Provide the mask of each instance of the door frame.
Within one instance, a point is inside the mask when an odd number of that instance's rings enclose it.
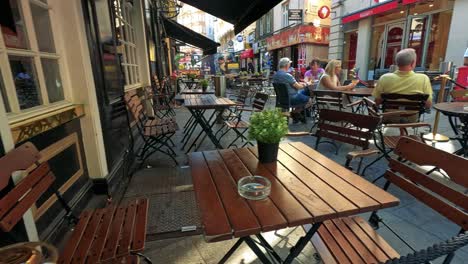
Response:
[[[386,24],[385,25],[384,36],[382,48],[380,56],[381,60],[380,61],[380,69],[385,69],[385,59],[387,54],[388,40],[388,32],[394,27],[398,25],[402,25],[403,31],[402,41],[401,42],[400,49],[403,49],[405,46],[405,41],[407,30],[407,21],[409,20],[402,20],[404,21],[399,21]]]

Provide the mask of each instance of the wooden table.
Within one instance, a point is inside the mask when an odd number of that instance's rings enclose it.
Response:
[[[455,154],[460,155],[464,155],[462,156],[468,157],[468,111],[464,111],[464,107],[468,107],[468,102],[447,102],[443,103],[438,103],[433,106],[436,110],[442,113],[448,117],[451,126],[453,130],[457,137],[456,138],[460,143],[462,147],[461,149],[456,151]],[[457,118],[461,123],[459,126],[457,120]]]
[[[276,260],[283,263],[290,263],[302,250],[320,226],[323,221],[344,217],[398,205],[400,200],[304,144],[298,142],[281,144],[278,156],[278,162],[266,164],[258,164],[257,148],[230,149],[191,153],[190,160],[194,188],[201,216],[205,239],[209,242],[213,242],[231,239],[235,237],[240,239],[221,261],[221,263],[227,260],[242,242],[246,242],[263,263],[271,263],[261,251],[250,236],[256,236],[265,248],[271,248],[260,233],[307,224],[313,224],[312,228],[297,242],[284,262],[276,255]],[[272,184],[270,197],[261,201],[253,201],[242,198],[238,193],[236,184],[239,179],[249,175],[260,175],[269,179]]]
[[[208,89],[204,90],[200,88],[201,89],[185,89],[180,92],[180,94],[213,94],[215,93],[214,89]]]
[[[199,147],[207,136],[217,148],[223,148],[219,141],[213,133],[212,128],[219,116],[225,109],[236,105],[235,102],[227,98],[219,98],[212,94],[182,94],[176,100],[183,100],[184,106],[191,112],[192,116],[185,126],[185,135],[182,142],[184,142],[183,149],[186,146],[198,125],[202,128],[202,131],[197,135],[188,149],[187,154],[195,146],[203,133],[205,133],[205,135],[198,144]],[[214,110],[207,120],[204,115],[207,110]]]
[[[353,90],[347,91],[342,91],[342,93],[350,96],[363,97],[371,96],[374,89],[375,88],[354,88]]]

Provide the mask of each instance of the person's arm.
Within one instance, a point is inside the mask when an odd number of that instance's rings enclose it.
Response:
[[[291,85],[298,90],[304,89],[305,88],[309,85],[311,85],[307,82],[296,82]]]
[[[381,96],[382,90],[382,80],[380,80],[377,84],[372,93],[372,96],[375,98],[374,102],[375,100],[376,105],[380,105],[382,102]]]
[[[425,108],[428,109],[432,107],[433,95],[433,91],[432,86],[428,77],[429,76],[425,76],[423,92],[425,93],[423,94],[428,94],[429,96],[425,104]],[[444,92],[444,91],[443,87],[440,87],[439,92]]]
[[[349,85],[343,86],[338,85],[335,83],[333,83],[333,82],[329,76],[324,76],[321,80],[323,86],[331,90],[340,91],[344,91],[351,90],[357,85],[354,83],[350,83]]]

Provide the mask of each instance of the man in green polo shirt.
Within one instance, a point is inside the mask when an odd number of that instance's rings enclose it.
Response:
[[[416,66],[416,53],[414,49],[408,48],[409,49],[404,49],[398,52],[396,56],[396,63],[399,69],[393,73],[388,73],[381,76],[372,94],[375,98],[375,102],[378,104],[382,103],[381,94],[384,93],[409,94],[428,94],[429,98],[426,102],[426,108],[430,108],[432,105],[432,87],[428,75],[416,73],[413,71]]]

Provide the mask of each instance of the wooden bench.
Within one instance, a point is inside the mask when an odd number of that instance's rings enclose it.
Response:
[[[148,200],[144,198],[130,202],[126,205],[111,205],[105,208],[83,211],[70,238],[65,244],[65,248],[60,255],[58,263],[99,263],[109,261],[118,264],[117,258],[132,260],[131,254],[141,252],[144,248],[145,244],[148,204]],[[20,181],[0,199],[0,229],[4,232],[10,232],[15,225],[21,220],[23,216],[40,198],[51,186],[56,178],[50,168],[48,163],[38,163],[40,157],[39,152],[32,143],[27,142],[0,158],[0,191],[8,186],[11,174],[16,171],[26,171],[24,178]]]
[[[456,184],[468,189],[468,179],[465,174],[468,169],[468,160],[455,155],[438,150],[418,141],[405,137],[400,140],[395,151],[400,159],[408,161],[404,163],[392,158],[390,162],[390,169],[384,174],[389,183],[394,184],[460,227],[462,231],[454,238],[446,242],[437,244],[420,251],[401,257],[362,217],[354,217],[342,218],[335,221],[327,221],[319,228],[318,232],[312,239],[313,244],[325,263],[426,263],[431,260],[447,255],[447,258],[453,258],[454,251],[468,244],[468,235],[465,231],[468,227],[468,202],[467,195],[448,186]],[[447,173],[449,178],[442,180],[437,180],[421,172],[419,167],[424,165],[438,168]]]

